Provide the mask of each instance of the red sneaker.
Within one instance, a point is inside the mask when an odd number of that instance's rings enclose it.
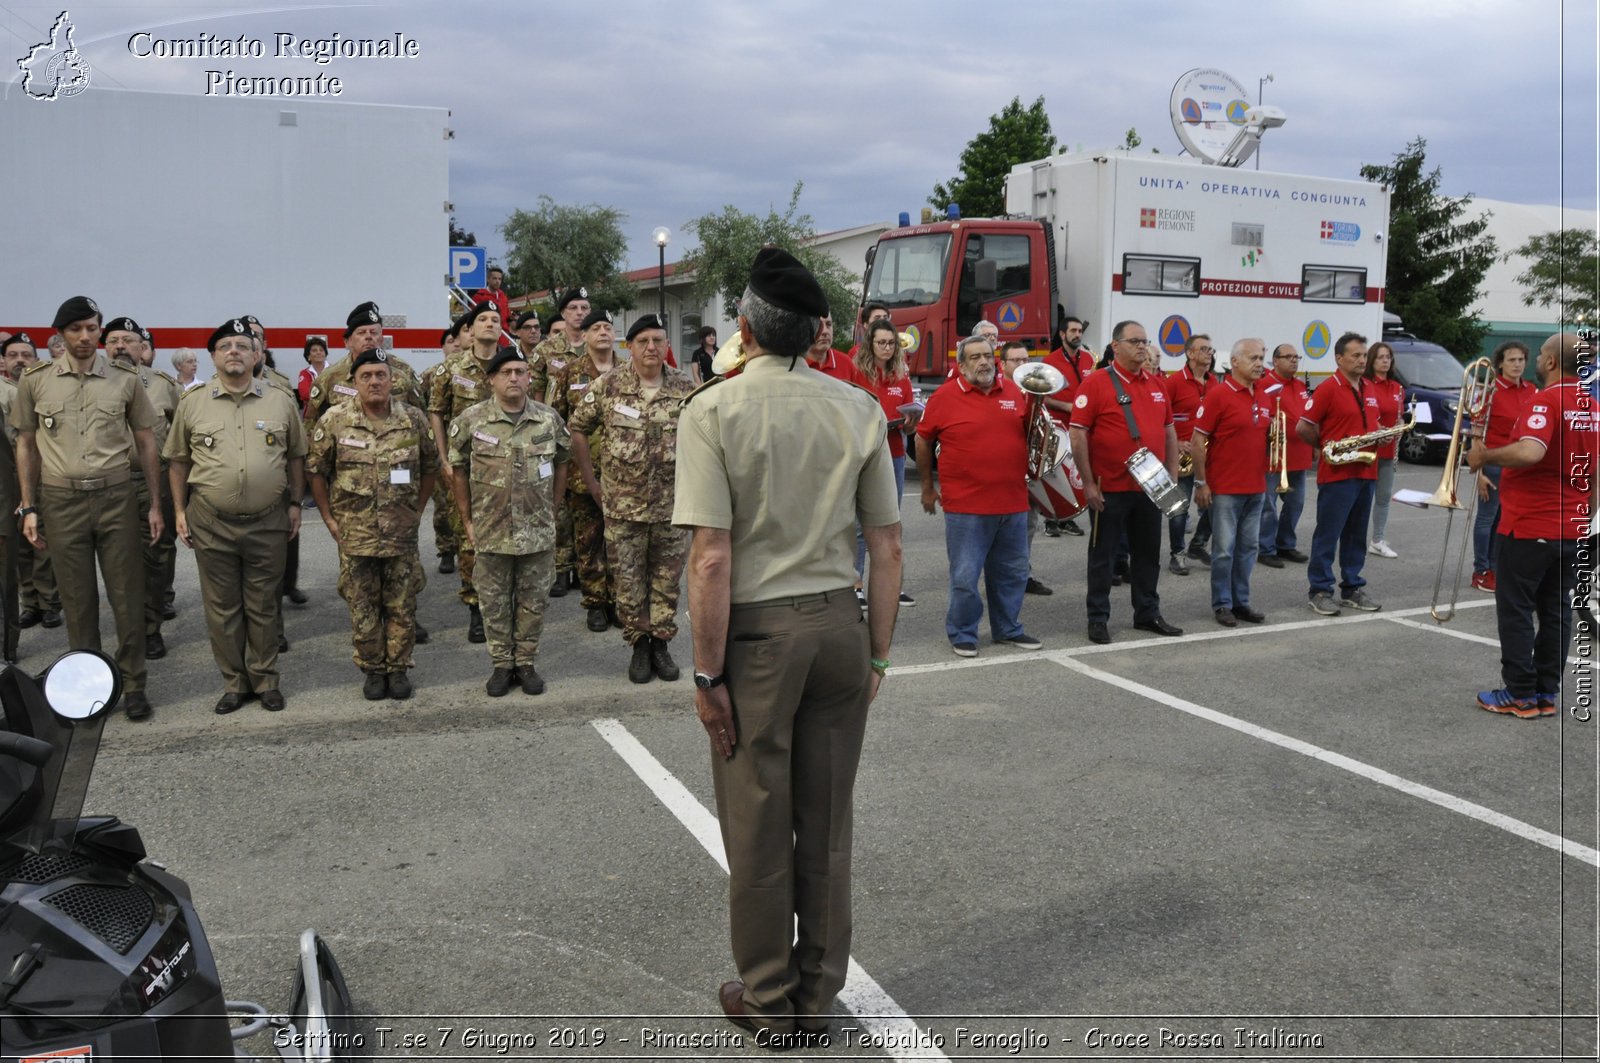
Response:
[[[1471,580],[1471,584],[1474,589],[1490,593],[1496,593],[1496,584],[1493,570],[1479,573],[1474,573]]]

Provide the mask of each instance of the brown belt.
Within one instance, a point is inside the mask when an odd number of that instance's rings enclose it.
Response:
[[[279,511],[283,505],[282,499],[265,509],[256,513],[244,514],[227,512],[219,508],[202,494],[197,493],[192,497],[204,503],[204,508],[210,511],[220,519],[226,522],[240,524],[248,524],[257,522]]]
[[[60,477],[50,474],[41,473],[40,481],[44,486],[82,492],[93,491],[126,483],[131,479],[131,471],[126,469],[108,473],[104,476],[89,478],[70,478]]]
[[[796,596],[775,598],[754,602],[731,604],[730,610],[754,609],[780,606],[795,607],[854,595],[853,586],[844,588]]]

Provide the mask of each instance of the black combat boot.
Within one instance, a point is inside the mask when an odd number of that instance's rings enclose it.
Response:
[[[366,700],[372,701],[381,700],[387,696],[387,679],[385,674],[381,669],[367,672],[363,688],[363,695]]]
[[[680,669],[670,654],[667,641],[663,639],[652,637],[650,641],[650,657],[651,665],[655,675],[664,681],[677,681],[680,677]]]
[[[568,576],[567,572],[564,570],[557,573],[554,581],[549,592],[549,597],[558,598],[566,596],[570,589]]]
[[[492,697],[503,697],[508,693],[512,681],[513,669],[496,666],[486,684],[486,693]]]
[[[486,642],[481,611],[478,605],[469,605],[469,622],[467,638],[470,643],[482,644]]]
[[[439,555],[437,570],[440,574],[453,574],[456,570],[456,556],[454,552],[444,552]]]
[[[388,697],[392,700],[402,700],[409,699],[413,693],[413,688],[406,672],[401,670],[389,672],[387,679]]]
[[[602,606],[593,606],[587,610],[587,628],[593,632],[605,632],[609,626],[609,621],[606,608]]]
[[[652,677],[652,651],[651,640],[647,637],[642,637],[633,644],[633,652],[632,659],[628,668],[628,677],[632,683],[641,684],[649,682]]]

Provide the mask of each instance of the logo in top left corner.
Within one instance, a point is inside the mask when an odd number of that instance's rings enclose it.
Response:
[[[16,64],[23,74],[21,86],[26,95],[34,99],[48,101],[74,96],[85,90],[90,84],[91,70],[87,61],[74,45],[73,36],[75,28],[68,11],[63,10],[53,23],[49,40],[34,45]]]

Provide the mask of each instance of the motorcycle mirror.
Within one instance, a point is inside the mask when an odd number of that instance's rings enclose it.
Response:
[[[119,671],[111,660],[100,653],[91,651],[72,651],[63,655],[48,669],[43,678],[43,690],[46,702],[60,720],[79,722],[95,719],[113,708],[120,697],[121,679]]]

